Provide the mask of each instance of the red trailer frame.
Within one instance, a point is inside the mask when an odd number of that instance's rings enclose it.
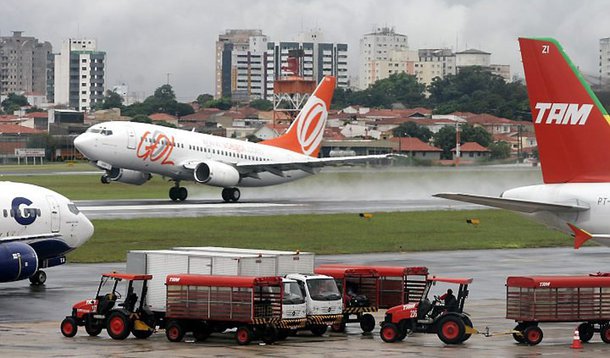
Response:
[[[271,343],[277,339],[277,328],[282,324],[282,311],[283,285],[282,278],[278,276],[266,277],[198,275],[188,274],[173,274],[167,276],[166,281],[167,288],[166,315],[167,324],[166,333],[168,339],[175,342],[181,341],[186,332],[192,332],[197,340],[205,340],[211,332],[237,327],[235,338],[239,344],[248,344],[253,338],[260,338],[267,343]]]
[[[583,322],[578,326],[580,341],[587,342],[593,337],[595,332],[599,332],[602,340],[606,343],[610,343],[610,277],[601,275],[590,275],[588,276],[515,276],[507,278],[506,287],[506,318],[514,320],[518,323],[513,336],[518,342],[533,345],[540,343],[543,337],[542,330],[537,326],[541,322]]]

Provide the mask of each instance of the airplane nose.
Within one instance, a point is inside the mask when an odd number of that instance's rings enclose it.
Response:
[[[78,235],[78,240],[77,247],[81,246],[93,236],[94,232],[94,227],[87,217],[86,218],[81,212],[80,215],[78,232],[77,237]]]
[[[76,149],[80,152],[87,157],[89,157],[88,151],[89,152],[94,139],[89,135],[87,133],[83,133],[75,138],[73,143]]]

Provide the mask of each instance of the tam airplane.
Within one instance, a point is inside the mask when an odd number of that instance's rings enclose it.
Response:
[[[514,188],[506,191],[497,197],[452,193],[441,193],[434,196],[505,209],[523,213],[550,227],[574,236],[574,247],[578,248],[589,239],[610,247],[610,116],[556,40],[547,38],[533,39],[520,37],[519,41],[538,148],[544,184]]]
[[[65,254],[82,245],[93,235],[93,225],[79,210],[74,203],[65,197],[53,191],[34,185],[10,182],[0,182],[0,282],[10,282],[29,278],[31,283],[36,285],[43,284],[46,280],[46,273],[42,269],[66,263]]]
[[[317,158],[319,152],[336,81],[335,77],[327,76],[320,83],[286,133],[276,138],[256,143],[148,124],[129,122],[107,122],[94,125],[74,140],[75,147],[96,166],[107,171],[100,180],[105,184],[115,181],[138,185],[145,184],[154,173],[171,179],[175,184],[169,191],[169,198],[174,201],[184,201],[188,195],[187,188],[179,186],[181,181],[190,181],[222,188],[222,197],[225,202],[237,202],[240,197],[239,187],[260,187],[286,183],[317,173],[321,167],[357,164],[388,157],[391,155],[378,155],[328,158]]]

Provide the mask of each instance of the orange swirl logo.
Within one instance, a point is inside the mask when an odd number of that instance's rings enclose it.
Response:
[[[137,148],[137,157],[143,160],[149,160],[153,162],[161,161],[160,165],[174,165],[174,162],[169,159],[175,144],[173,135],[171,139],[164,133],[155,131],[152,135],[150,131],[145,132],[140,141]],[[152,139],[152,142],[148,143],[149,135]]]
[[[297,130],[296,135],[302,151],[305,155],[309,155],[315,151],[319,146],[323,138],[324,130],[328,114],[325,102],[316,97],[312,96],[301,112],[305,117],[301,119],[297,119]]]

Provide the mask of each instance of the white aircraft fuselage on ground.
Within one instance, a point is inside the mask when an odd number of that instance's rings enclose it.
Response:
[[[53,191],[34,185],[10,182],[0,182],[0,282],[14,281],[28,278],[35,284],[42,284],[46,279],[46,274],[39,269],[60,265],[66,262],[65,254],[86,242],[93,234],[93,225],[78,209],[75,204],[65,197]]]

